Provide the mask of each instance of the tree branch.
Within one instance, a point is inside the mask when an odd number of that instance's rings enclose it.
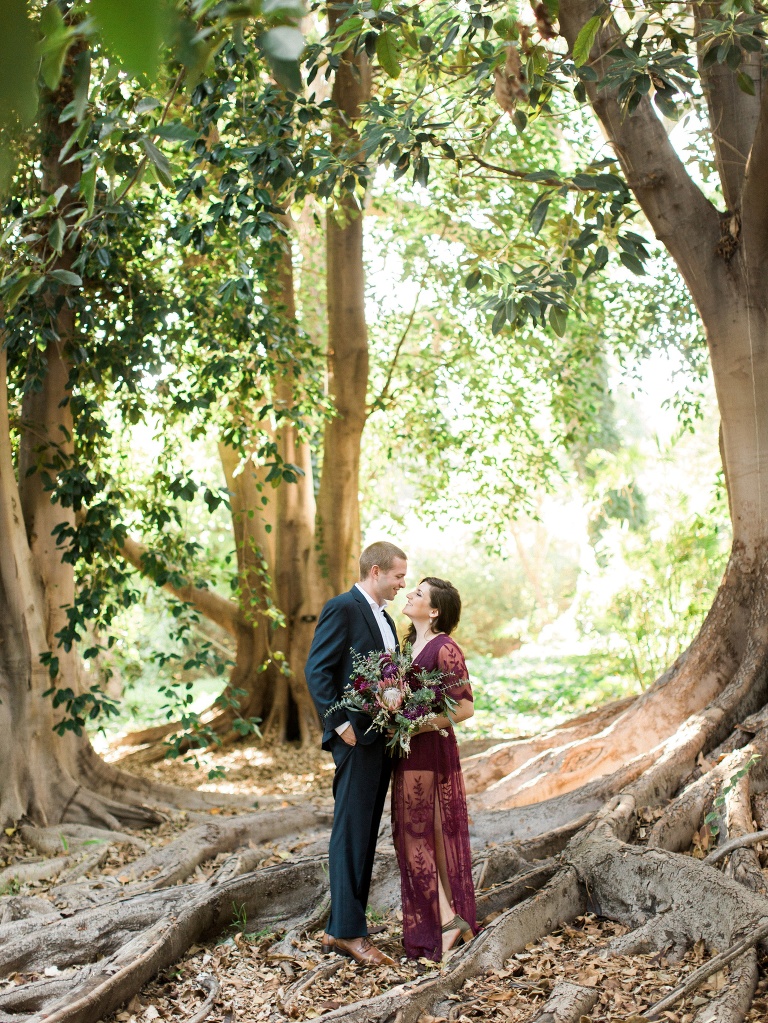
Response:
[[[620,108],[615,89],[597,89],[597,83],[589,83],[587,90],[590,102],[621,164],[628,184],[634,193],[658,239],[665,245],[676,262],[703,316],[721,309],[721,293],[717,282],[725,280],[722,270],[723,264],[715,252],[720,230],[720,215],[692,180],[674,149],[660,120],[647,97],[643,98],[631,116],[625,116]],[[592,0],[562,0],[559,19],[562,33],[572,48],[580,30],[595,10]],[[608,61],[607,54],[621,39],[616,23],[610,21],[599,33],[591,54],[591,64],[602,79]]]
[[[741,848],[752,846],[768,839],[768,830],[763,830],[756,832],[751,832],[726,842],[707,856],[703,862],[710,865],[714,863],[734,851]]]
[[[197,587],[190,583],[178,586],[168,580],[161,587],[191,606],[232,635],[237,635],[238,629],[254,627],[244,617],[237,604],[221,596],[211,589]],[[126,560],[145,576],[151,576],[147,563],[147,557],[150,553],[148,548],[131,537],[126,537],[124,544],[120,548],[120,553]]]
[[[645,1017],[649,1020],[654,1020],[696,988],[710,976],[718,971],[768,936],[768,923],[764,922],[760,927],[749,935],[741,939],[723,952],[715,956],[688,976],[684,983],[646,1010]]]
[[[715,62],[706,67],[702,59],[706,45],[700,42],[698,49],[698,69],[708,107],[711,132],[717,167],[727,208],[733,212],[740,208],[745,169],[760,115],[760,92],[763,52],[747,54],[739,70],[752,79],[756,90],[756,95],[749,95],[740,88],[737,79],[737,72],[728,65]],[[702,17],[715,18],[716,8],[692,5],[698,35]]]
[[[411,330],[418,307],[419,301],[431,266],[422,274],[410,314],[396,346],[394,354],[389,366],[385,382],[379,394],[368,406],[368,415],[377,407],[383,407],[384,402],[392,399],[389,391],[396,366],[403,346]],[[440,232],[439,241],[445,237],[447,223]]]
[[[745,257],[751,265],[762,267],[768,247],[768,196],[766,192],[766,180],[768,180],[768,82],[762,92],[760,113],[749,157],[747,161],[742,192],[742,228]]]
[[[0,583],[19,629],[25,626],[29,631],[29,641],[35,654],[48,648],[42,622],[44,598],[32,561],[23,518],[21,500],[13,464],[10,428],[8,415],[7,354],[5,333],[0,331],[0,534],[4,537],[0,549]]]

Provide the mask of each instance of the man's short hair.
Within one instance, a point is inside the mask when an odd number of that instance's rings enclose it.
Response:
[[[360,557],[360,581],[365,580],[370,574],[375,564],[383,571],[388,571],[393,567],[395,559],[401,559],[407,562],[407,556],[402,550],[392,543],[384,541],[378,541],[365,548]]]

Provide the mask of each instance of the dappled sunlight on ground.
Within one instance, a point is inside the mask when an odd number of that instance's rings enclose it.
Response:
[[[198,752],[195,758],[188,757],[142,764],[130,760],[122,761],[121,757],[133,749],[120,746],[118,738],[111,746],[107,758],[132,773],[152,781],[223,794],[305,798],[330,796],[333,776],[333,762],[330,755],[317,746],[303,748],[296,743],[276,744],[251,738],[224,749]],[[220,779],[210,779],[207,774],[215,768],[222,768],[225,775]],[[200,764],[196,769],[194,759]]]

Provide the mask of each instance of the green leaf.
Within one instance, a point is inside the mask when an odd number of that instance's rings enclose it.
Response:
[[[74,94],[74,108],[75,118],[78,125],[82,120],[88,103],[91,68],[91,62],[90,51],[86,50],[79,54],[76,60],[73,78]]]
[[[57,269],[50,272],[49,276],[54,279],[63,284],[78,287],[82,286],[82,279],[78,274],[62,269]]]
[[[577,187],[587,189],[594,189],[601,192],[610,192],[620,190],[625,186],[622,179],[615,175],[606,173],[593,175],[583,173],[574,175],[573,182]]]
[[[494,27],[498,35],[505,41],[511,41],[519,39],[519,26],[516,18],[506,15],[494,23]]]
[[[551,200],[547,198],[541,198],[536,201],[531,211],[530,219],[532,230],[534,235],[538,235],[544,223],[548,209]]]
[[[622,252],[620,255],[620,261],[636,275],[644,275],[646,272],[644,267],[640,260],[635,256],[627,252]]]
[[[285,26],[281,26],[270,30],[260,37],[259,43],[267,58],[273,75],[278,84],[288,91],[298,94],[302,91],[302,81],[298,61],[305,45],[304,37],[298,29]]]
[[[95,196],[96,167],[95,165],[85,171],[81,175],[79,186],[80,194],[85,198],[89,217],[93,212]]]
[[[306,15],[306,8],[302,0],[262,0],[261,9],[262,14],[271,18],[281,18],[298,20]]]
[[[197,139],[198,133],[191,128],[178,122],[173,122],[151,129],[152,133],[163,139],[171,141],[193,141]]]
[[[45,84],[51,90],[55,90],[60,81],[66,56],[74,37],[74,32],[67,28],[58,5],[55,0],[46,6],[40,20],[43,36],[40,46],[40,53],[42,57],[41,72]]]
[[[31,273],[26,273],[21,276],[8,290],[5,294],[5,304],[8,311],[12,309],[24,293],[27,292],[31,284],[37,280],[37,276]]]
[[[755,96],[755,87],[753,79],[743,71],[739,71],[737,74],[737,80],[740,90],[749,95]]]
[[[566,329],[568,311],[555,306],[551,306],[549,314],[549,318],[550,324],[555,333],[560,337],[564,336]]]
[[[270,30],[261,37],[261,44],[268,56],[276,60],[289,61],[297,61],[303,52],[305,45],[305,38],[299,29],[287,26],[281,26]]]
[[[160,61],[160,50],[170,24],[170,7],[164,0],[131,0],[130,4],[122,0],[90,0],[90,13],[100,28],[105,44],[124,65],[123,70],[154,80],[158,72]]]
[[[37,62],[33,25],[28,16],[28,4],[23,0],[4,0],[2,15],[2,30],[0,34],[0,125],[11,124],[17,118],[24,125],[30,124],[34,118],[37,106]]]
[[[491,325],[492,334],[495,335],[499,333],[503,327],[506,320],[506,307],[503,303],[496,311]]]
[[[167,187],[173,188],[173,179],[170,164],[164,154],[147,138],[142,138],[142,144],[147,156],[155,168],[158,180]]]
[[[135,110],[136,114],[143,114],[162,105],[159,100],[151,96],[145,96],[136,103]]]
[[[62,251],[66,232],[66,224],[62,218],[58,217],[51,226],[48,233],[48,240],[52,248],[59,253]]]
[[[582,27],[574,43],[573,50],[573,59],[576,66],[579,67],[587,62],[593,45],[601,26],[602,20],[600,16],[594,16],[587,21]]]
[[[380,33],[376,42],[376,51],[379,62],[381,66],[390,78],[397,79],[401,73],[401,69],[399,60],[400,52],[397,40],[392,31],[387,29]]]

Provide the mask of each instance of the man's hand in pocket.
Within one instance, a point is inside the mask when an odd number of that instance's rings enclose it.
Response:
[[[350,725],[341,732],[340,736],[345,743],[351,746],[355,746],[357,742],[353,727]]]

